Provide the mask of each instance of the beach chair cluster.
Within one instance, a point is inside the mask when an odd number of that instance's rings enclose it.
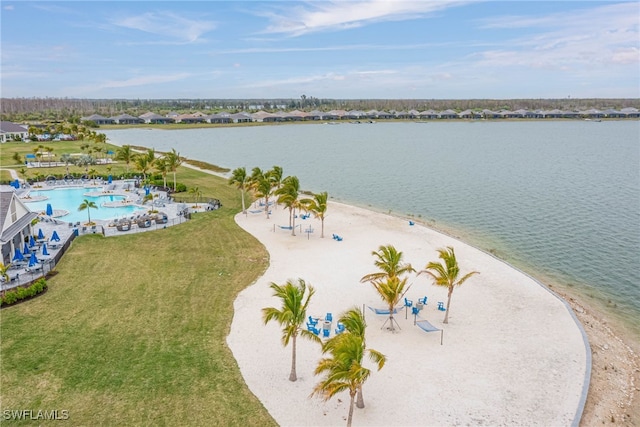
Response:
[[[328,312],[325,316],[324,319],[308,316],[307,323],[307,330],[318,336],[323,335],[321,336],[325,338],[329,338],[331,333],[331,325],[333,320],[332,313]],[[339,334],[345,331],[345,326],[341,323],[339,321],[335,330],[335,334]],[[322,320],[322,324],[319,326],[320,320]]]
[[[342,237],[336,234],[333,234],[333,239],[337,241],[342,241],[343,239]]]

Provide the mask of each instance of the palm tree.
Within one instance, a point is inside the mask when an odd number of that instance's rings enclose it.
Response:
[[[364,314],[360,308],[355,307],[342,314],[338,320],[345,328],[346,332],[362,337],[362,342],[363,348],[366,349],[366,342],[365,337],[366,323]],[[361,408],[365,407],[362,390],[362,385],[358,389],[356,403],[356,407]],[[381,359],[385,357],[374,350],[369,350],[369,352],[378,354]]]
[[[23,162],[23,160],[21,154],[15,151],[12,157],[13,160],[16,161],[16,164],[22,164]]]
[[[292,230],[292,235],[295,236],[295,209],[301,206],[298,198],[299,194],[299,180],[295,175],[284,178],[282,187],[278,188],[275,193],[278,197],[277,202],[285,205],[289,210],[289,225]]]
[[[273,186],[273,179],[270,173],[264,173],[260,168],[256,167],[252,170],[251,181],[251,186],[255,193],[258,198],[265,198],[265,209],[267,220],[269,217],[270,212],[269,209],[269,198],[272,192]]]
[[[149,157],[145,154],[140,154],[136,155],[133,159],[135,164],[136,169],[143,173],[143,180],[146,180],[146,175],[149,170],[151,167],[151,165],[149,161]]]
[[[272,169],[267,172],[271,178],[272,180],[272,186],[277,189],[281,188],[281,187],[283,183],[283,168],[279,166],[274,165]]]
[[[202,194],[198,186],[189,189],[189,193],[194,195],[196,200],[194,208],[198,208],[198,203],[199,199]]]
[[[395,247],[391,245],[380,246],[378,251],[373,251],[372,254],[377,259],[374,263],[381,271],[379,272],[368,274],[361,278],[362,283],[370,281],[379,280],[387,278],[398,277],[404,274],[415,272],[411,264],[406,264],[402,262],[403,254],[401,251],[397,251]]]
[[[11,262],[6,265],[2,263],[0,263],[0,277],[3,277],[5,280],[5,282],[9,282],[10,278],[7,272],[11,266]]]
[[[92,168],[92,169],[88,171],[89,176],[92,180],[92,182],[95,186],[95,179],[98,172],[97,171],[97,170]]]
[[[274,320],[282,326],[282,342],[285,347],[292,341],[292,356],[291,371],[289,377],[290,381],[297,381],[296,366],[296,342],[298,335],[316,342],[320,342],[320,338],[302,327],[306,320],[306,312],[311,298],[315,292],[314,288],[310,284],[308,287],[303,279],[299,278],[297,285],[290,280],[281,286],[273,282],[269,285],[274,292],[273,295],[281,299],[282,305],[281,309],[270,307],[262,309],[264,324]]]
[[[395,331],[393,313],[396,306],[410,287],[406,287],[407,278],[401,278],[402,275],[415,271],[411,265],[402,262],[403,254],[401,251],[397,251],[395,247],[391,245],[380,246],[378,250],[371,253],[377,258],[374,263],[381,271],[365,275],[361,278],[361,282],[371,282],[381,298],[389,306],[389,315],[390,329]]]
[[[54,148],[47,146],[48,147],[44,147],[44,149],[47,153],[48,161],[48,166],[51,167],[51,157],[52,153],[54,150]]]
[[[161,157],[155,160],[155,167],[158,172],[162,174],[163,180],[163,187],[167,188],[167,178],[166,178],[169,171],[169,168],[166,157]]]
[[[364,337],[346,332],[332,338],[324,343],[322,351],[330,356],[321,359],[314,371],[315,375],[326,374],[323,380],[315,386],[312,395],[320,395],[325,402],[340,392],[348,391],[350,398],[349,412],[346,426],[350,427],[352,422],[355,398],[358,391],[370,376],[371,371],[362,364],[365,352],[368,352],[371,360],[376,363],[378,371],[384,366],[386,359],[381,353],[371,350],[365,351]]]
[[[446,287],[448,288],[448,296],[445,317],[443,323],[447,324],[448,320],[451,298],[455,286],[460,286],[470,277],[475,274],[480,274],[476,271],[469,272],[461,278],[458,278],[460,271],[459,265],[458,265],[453,247],[450,246],[445,249],[438,249],[439,257],[444,263],[430,262],[428,263],[425,270],[420,271],[418,274],[425,273],[432,277],[435,285]]]
[[[324,236],[324,220],[326,216],[327,206],[328,192],[322,192],[317,194],[313,194],[313,199],[306,198],[301,200],[300,203],[304,205],[305,209],[313,213],[315,217],[321,219],[321,238],[325,237]]]
[[[98,208],[95,202],[84,199],[83,203],[81,203],[78,209],[78,211],[82,211],[86,209],[88,213],[88,224],[91,225],[90,210],[92,208],[98,209]]]
[[[132,150],[130,145],[125,145],[117,149],[116,156],[116,160],[120,160],[125,162],[126,166],[126,170],[128,174],[129,170],[129,165],[133,160],[135,156]]]
[[[170,171],[173,173],[174,183],[174,193],[177,187],[176,178],[176,171],[178,167],[182,164],[183,160],[179,153],[172,149],[172,151],[165,154],[165,157],[168,169]]]
[[[240,167],[233,170],[228,182],[231,185],[235,184],[241,192],[242,204],[242,211],[245,215],[247,213],[245,205],[245,189],[248,183],[248,178],[246,168]]]
[[[60,160],[65,163],[66,169],[66,175],[69,175],[69,164],[74,162],[74,160],[71,154],[66,153],[61,155]]]

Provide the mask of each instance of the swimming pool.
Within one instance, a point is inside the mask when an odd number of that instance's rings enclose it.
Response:
[[[37,200],[42,196],[47,197],[46,200],[30,201],[27,199],[21,199],[32,212],[45,212],[47,204],[51,204],[53,211],[64,210],[70,212],[66,215],[57,217],[58,220],[69,222],[87,221],[88,217],[87,211],[78,211],[78,207],[82,204],[85,199],[95,202],[99,209],[90,209],[91,219],[102,220],[107,220],[129,216],[135,213],[140,213],[147,210],[133,205],[128,205],[113,207],[107,207],[102,205],[106,202],[110,202],[124,200],[126,197],[112,194],[106,194],[98,196],[89,196],[85,193],[94,192],[99,192],[103,189],[99,187],[84,188],[82,187],[75,187],[71,188],[39,189],[34,189],[30,191],[30,196]]]

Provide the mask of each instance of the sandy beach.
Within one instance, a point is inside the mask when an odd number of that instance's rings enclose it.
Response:
[[[311,316],[322,317],[329,311],[336,317],[353,306],[383,308],[382,302],[371,285],[358,282],[363,275],[376,271],[371,253],[381,245],[393,244],[418,271],[430,261],[438,261],[436,249],[453,245],[463,274],[474,269],[480,272],[454,291],[448,324],[443,324],[444,312],[437,310],[437,301],[446,301],[446,289],[434,286],[426,275],[412,276],[407,297],[414,300],[427,295],[429,302],[419,317],[443,329],[442,342],[440,332],[425,332],[413,324],[413,316],[402,309],[396,316],[401,329],[395,332],[382,328],[387,317],[377,315],[367,308],[367,346],[387,355],[387,364],[380,372],[374,370],[364,389],[366,408],[355,410],[353,425],[382,426],[454,425],[577,425],[589,384],[591,355],[583,329],[567,304],[536,281],[490,255],[419,224],[411,226],[407,220],[331,201],[325,222],[325,238],[320,238],[320,221],[316,219],[299,220],[296,236],[278,226],[288,225],[288,211],[281,207],[273,208],[270,219],[263,213],[238,214],[237,223],[262,242],[270,253],[270,265],[264,275],[240,294],[233,305],[235,311],[228,342],[248,386],[279,424],[285,426],[329,426],[345,424],[348,410],[348,394],[326,401],[308,396],[320,378],[312,375],[320,355],[319,345],[303,340],[298,341],[297,383],[288,381],[292,348],[281,346],[279,327],[274,323],[265,326],[261,319],[261,308],[280,305],[269,289],[270,282],[282,284],[289,279],[302,278],[317,289],[308,310]],[[340,242],[332,239],[332,233],[344,237]],[[314,229],[311,234],[303,231],[310,226]]]

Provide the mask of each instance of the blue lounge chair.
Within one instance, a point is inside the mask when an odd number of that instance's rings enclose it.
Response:
[[[424,298],[420,298],[419,297],[418,302],[424,305],[427,305],[427,298],[428,300],[427,296],[422,297]]]
[[[411,226],[415,225],[415,222],[413,221],[409,221],[409,225]]]
[[[332,313],[328,312],[325,317],[325,321],[327,321],[331,322],[332,320]]]
[[[337,329],[335,331],[336,335],[337,335],[345,331],[345,327],[342,323],[338,323],[337,325]]]
[[[413,303],[413,301],[411,300],[406,299],[408,298],[404,298],[404,301],[405,307],[412,307]]]
[[[312,325],[308,324],[307,325],[307,330],[310,332],[314,333],[315,335],[319,335],[320,333],[320,331]]]
[[[308,316],[308,324],[311,324],[312,326],[316,326],[318,322],[318,319],[315,319],[310,316]]]
[[[323,337],[328,338],[330,335],[330,330],[328,329],[323,329]]]
[[[445,309],[444,304],[442,301],[439,301],[438,304],[438,310],[442,311],[446,311],[446,307]]]

